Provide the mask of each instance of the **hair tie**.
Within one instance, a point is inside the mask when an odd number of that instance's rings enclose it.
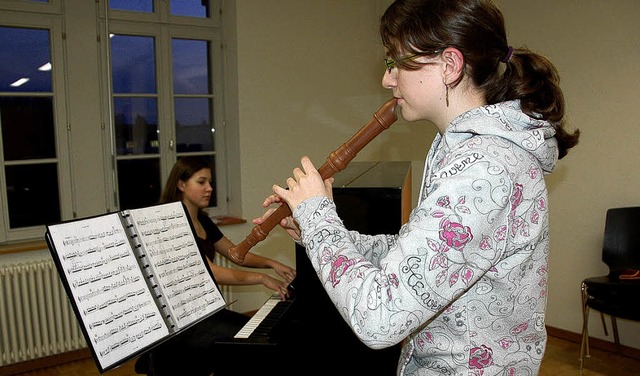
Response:
[[[508,51],[505,57],[504,57],[500,60],[501,62],[506,64],[511,59],[513,52],[513,48],[512,46],[508,46]]]

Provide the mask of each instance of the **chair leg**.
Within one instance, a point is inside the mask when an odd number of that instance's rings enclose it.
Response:
[[[612,328],[614,336],[614,340],[616,349],[616,352],[619,353],[621,352],[621,347],[618,329],[617,325],[617,321],[616,317],[612,316],[611,315]]]
[[[587,299],[586,285],[583,282],[581,286],[582,307],[583,321],[582,334],[582,338],[580,356],[580,362],[579,367],[581,374],[583,369],[585,357],[590,357],[589,350],[588,328],[589,308],[586,303]]]
[[[600,313],[601,320],[603,327],[605,336],[609,336],[606,323],[604,315],[601,311]],[[613,326],[613,323],[612,324]]]

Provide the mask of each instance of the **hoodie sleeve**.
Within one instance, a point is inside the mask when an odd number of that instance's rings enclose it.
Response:
[[[301,228],[303,243],[310,259],[331,299],[356,335],[370,348],[385,348],[400,342],[418,328],[431,320],[482,279],[489,272],[495,272],[495,265],[502,256],[508,240],[508,225],[514,189],[509,174],[504,167],[477,153],[465,153],[448,162],[430,181],[429,193],[412,212],[409,220],[395,237],[386,235],[364,236],[346,230],[337,214],[334,203],[327,197],[314,197],[300,204],[293,213]]]

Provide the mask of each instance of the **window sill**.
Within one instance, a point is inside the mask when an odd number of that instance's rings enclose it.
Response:
[[[47,249],[48,247],[45,241],[39,240],[30,241],[0,245],[0,255],[39,250]]]
[[[223,226],[237,224],[243,224],[247,222],[246,219],[241,218],[237,217],[229,216],[221,215],[223,216],[216,216],[212,218],[212,219],[217,226]]]

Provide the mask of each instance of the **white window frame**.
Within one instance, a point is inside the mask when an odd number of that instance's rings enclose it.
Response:
[[[56,160],[59,186],[60,212],[61,218],[70,218],[73,212],[72,203],[72,185],[70,173],[67,121],[66,91],[63,38],[64,33],[61,15],[55,12],[59,11],[60,3],[54,0],[50,3],[40,3],[10,2],[1,5],[16,11],[6,11],[0,12],[0,25],[7,27],[15,27],[48,29],[50,33],[51,43],[53,114],[55,129]],[[33,226],[15,229],[9,228],[9,220],[8,199],[6,192],[5,166],[25,164],[19,161],[11,162],[4,162],[4,157],[0,152],[0,185],[2,189],[0,195],[0,207],[2,211],[2,223],[0,227],[0,243],[42,238],[45,226]],[[39,95],[43,93],[28,93],[18,92],[9,94],[13,96],[33,96]],[[30,165],[38,160],[29,160]],[[51,163],[51,159],[47,159],[46,163]],[[32,215],[38,216],[37,212]]]
[[[177,153],[169,144],[175,137],[175,117],[173,109],[173,73],[171,67],[171,38],[206,40],[211,44],[210,53],[213,97],[213,125],[216,129],[215,144],[215,171],[216,181],[214,187],[218,199],[217,206],[207,209],[211,216],[228,214],[228,187],[227,164],[225,142],[226,138],[225,131],[223,90],[223,79],[222,32],[220,28],[220,6],[218,1],[212,1],[212,17],[208,19],[169,16],[169,2],[156,3],[155,13],[142,13],[100,9],[99,31],[102,41],[108,41],[108,33],[147,36],[155,38],[156,62],[156,72],[163,72],[157,76],[159,142],[160,146],[159,153],[161,171],[161,183],[165,182],[176,159]],[[109,43],[102,43],[101,48],[103,67],[101,68],[102,86],[109,89],[103,97],[103,119],[105,124],[109,124],[110,135],[114,134],[112,115],[112,106],[109,102],[113,97],[111,86],[111,70],[109,64]],[[114,192],[114,197],[110,204],[112,210],[117,210],[117,177],[114,170],[116,165],[115,159],[116,153],[112,148],[112,140],[104,140],[110,145],[107,149],[112,154],[105,156],[106,160],[113,160],[112,166],[106,166],[105,175],[114,177],[106,183],[108,192]]]
[[[100,100],[99,113],[92,112],[103,121],[102,133],[94,133],[108,146],[98,153],[103,164],[94,168],[105,170],[100,174],[104,180],[105,196],[96,197],[97,202],[92,202],[90,212],[97,214],[118,210],[117,203],[112,194],[118,188],[113,166],[115,153],[111,154],[110,140],[112,129],[110,117],[112,94],[109,86],[104,85],[111,78],[107,59],[108,47],[105,22],[116,33],[152,35],[156,38],[157,61],[158,85],[159,100],[158,105],[160,121],[175,132],[174,126],[171,59],[171,37],[210,41],[212,87],[213,95],[213,125],[216,130],[214,155],[218,206],[209,210],[210,216],[237,214],[239,210],[239,201],[230,200],[230,196],[240,193],[238,184],[231,185],[230,178],[237,179],[237,175],[229,170],[229,164],[238,165],[228,159],[229,147],[235,151],[236,142],[229,146],[224,95],[228,95],[225,88],[224,64],[228,58],[223,55],[223,35],[221,17],[222,1],[212,0],[212,17],[208,19],[169,16],[169,1],[154,0],[157,12],[153,14],[130,14],[133,12],[111,11],[108,18],[104,17],[109,0],[96,0],[95,13],[86,17],[96,18],[96,30],[100,64],[94,69],[100,83]],[[63,221],[75,218],[81,213],[87,213],[86,203],[76,202],[74,191],[84,189],[81,182],[74,182],[74,165],[85,161],[80,161],[71,149],[71,127],[69,122],[75,110],[69,106],[69,90],[75,90],[68,81],[66,55],[78,50],[78,46],[69,45],[65,37],[66,23],[72,22],[65,13],[65,8],[72,6],[73,0],[51,0],[47,3],[30,2],[23,0],[1,0],[0,5],[0,24],[4,26],[49,29],[52,41],[51,49],[55,131],[60,200],[60,214]],[[3,155],[0,151],[0,216],[0,246],[24,241],[43,240],[44,225],[10,230],[8,222],[8,207]],[[161,185],[166,180],[177,154],[169,151],[161,151]],[[160,143],[167,145],[167,136],[161,134]],[[237,137],[237,132],[233,130],[231,137]],[[163,49],[158,48],[158,44],[165,44]],[[104,212],[100,209],[104,199]],[[10,93],[20,95],[24,93]]]

